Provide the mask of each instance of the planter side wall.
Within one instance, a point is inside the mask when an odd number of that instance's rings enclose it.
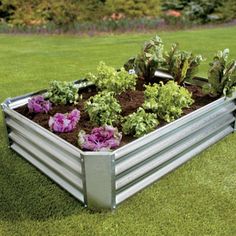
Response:
[[[54,181],[70,193],[76,198],[82,202],[84,202],[84,170],[80,152],[77,148],[66,142],[50,132],[23,116],[6,106],[3,109],[5,116],[5,120],[8,131],[8,136],[10,140],[10,147]]]
[[[164,127],[159,129],[152,134],[147,135],[146,139],[150,139],[149,142],[143,142],[143,145],[139,143],[135,150],[125,147],[122,149],[116,151],[116,167],[115,165],[116,180],[115,184],[116,190],[116,204],[120,203],[134,194],[152,183],[171,171],[181,165],[200,152],[224,137],[234,131],[235,117],[234,115],[236,108],[234,99],[220,99],[200,109]]]

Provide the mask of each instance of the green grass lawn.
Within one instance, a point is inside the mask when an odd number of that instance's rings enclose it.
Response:
[[[182,235],[221,235],[232,236],[236,235],[236,135],[232,134],[205,151],[183,166],[125,202],[114,212],[93,212],[83,208],[81,204],[12,151],[8,149],[4,137],[4,129],[1,115],[0,117],[0,235],[80,235]],[[81,78],[89,71],[94,71],[99,61],[104,60],[108,64],[118,67],[122,65],[126,59],[137,53],[143,42],[153,36],[153,34],[127,34],[123,35],[94,37],[62,36],[0,35],[0,102],[6,98],[45,88],[50,80],[64,80],[71,81]],[[217,49],[230,48],[232,58],[236,58],[236,27],[227,28],[209,29],[177,32],[159,33],[168,46],[173,42],[179,42],[182,48],[204,55],[207,59],[203,64],[200,74],[205,76],[209,61]]]

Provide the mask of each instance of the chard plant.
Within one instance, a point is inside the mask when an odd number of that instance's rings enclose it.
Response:
[[[136,77],[138,77],[134,74],[130,74],[123,68],[122,68],[118,71],[114,68],[106,65],[104,62],[100,62],[97,68],[97,74],[95,75],[91,73],[87,74],[86,78],[97,86],[97,88],[103,91],[105,90],[108,91],[112,91],[118,94],[125,91],[129,89],[134,91],[136,83]]]
[[[146,80],[148,80],[154,77],[154,74],[157,69],[161,69],[165,62],[164,53],[164,46],[162,41],[160,37],[156,36],[154,38],[146,42],[145,43],[143,48],[142,48],[140,53],[135,57],[130,58],[125,64],[124,66],[127,71],[134,69],[136,73],[139,77],[143,78]]]
[[[78,89],[74,84],[73,82],[69,82],[63,81],[65,82],[55,81],[51,81],[49,89],[46,95],[47,98],[49,98],[49,100],[55,104],[72,104],[72,103],[76,104],[79,97],[78,93]]]
[[[91,134],[86,134],[86,132],[82,130],[79,132],[78,139],[78,144],[83,150],[96,151],[108,151],[115,148],[119,147],[122,138],[122,134],[118,132],[118,129],[111,126],[105,125],[104,126],[96,128],[94,128],[91,132]]]
[[[159,122],[157,119],[157,115],[152,113],[146,113],[144,109],[140,107],[137,111],[125,117],[124,116],[124,121],[122,124],[122,130],[125,135],[129,134],[135,137],[140,137],[152,131],[156,128],[159,123]]]
[[[215,96],[229,96],[233,93],[232,92],[236,90],[236,60],[231,60],[233,61],[228,62],[229,53],[229,49],[225,49],[222,51],[218,51],[218,53],[214,56],[213,60],[210,64],[210,68],[208,72],[208,83],[203,86],[203,90],[205,93],[209,93]]]
[[[146,110],[152,111],[153,113],[157,114],[158,117],[168,122],[170,122],[174,120],[179,117],[182,113],[183,112],[183,108],[187,108],[191,105],[192,105],[194,101],[191,97],[191,93],[186,89],[183,87],[179,86],[176,82],[172,81],[169,81],[168,83],[164,85],[161,81],[160,84],[149,85],[145,85],[146,89],[144,93],[145,97],[145,102],[144,100],[143,108]]]
[[[199,66],[203,60],[203,56],[199,55],[194,56],[192,52],[182,51],[178,49],[178,44],[173,44],[170,51],[165,55],[166,61],[165,67],[174,78],[174,79],[178,84],[182,85],[186,80],[191,80],[198,71]]]
[[[69,113],[64,114],[62,113],[57,113],[49,119],[49,126],[52,131],[60,133],[70,132],[74,130],[80,118],[80,111],[76,109],[75,109]]]
[[[88,113],[91,121],[96,124],[99,125],[110,125],[117,124],[119,121],[120,117],[119,113],[121,113],[121,107],[116,98],[114,97],[115,93],[111,92],[103,91],[94,96],[89,98],[89,100],[85,102],[85,109]]]
[[[52,103],[51,105],[50,101],[45,100],[45,98],[41,95],[37,95],[39,96],[35,96],[28,100],[28,105],[27,105],[30,112],[39,113],[48,113],[48,111],[50,111],[52,107]]]
[[[157,70],[171,74],[174,78],[175,81],[179,84],[183,84],[186,80],[190,79],[197,73],[199,65],[203,59],[201,55],[193,55],[193,53],[185,51],[180,51],[177,44],[173,44],[169,52],[164,52],[164,45],[160,37],[157,36],[150,40],[146,42],[143,48],[139,54],[135,57],[130,58],[125,64],[124,66],[127,71],[134,69],[138,76],[147,80],[151,79],[155,76],[155,72]],[[158,78],[158,81],[169,80],[169,78],[163,78]]]

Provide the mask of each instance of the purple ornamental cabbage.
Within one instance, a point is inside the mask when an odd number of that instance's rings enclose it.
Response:
[[[35,96],[28,100],[28,108],[30,112],[41,113],[46,113],[50,110],[52,105],[51,105],[50,101],[45,100],[43,96],[41,95],[37,95],[39,96]]]
[[[96,151],[106,151],[112,149],[113,149],[119,146],[122,138],[122,134],[118,132],[118,129],[111,126],[106,125],[98,128],[94,128],[91,132],[91,134],[87,134],[82,129],[79,133],[79,136],[78,143],[81,148],[85,150]]]
[[[80,111],[76,109],[75,109],[68,113],[64,114],[60,113],[56,113],[53,117],[50,117],[49,122],[49,126],[52,131],[58,132],[60,133],[69,132],[75,129],[78,122],[80,118]]]

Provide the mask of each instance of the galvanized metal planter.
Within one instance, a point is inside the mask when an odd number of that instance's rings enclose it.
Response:
[[[10,99],[7,99],[2,105],[5,121],[9,146],[62,187],[87,206],[91,208],[102,208],[113,209],[125,200],[184,163],[200,152],[221,139],[235,130],[236,93],[232,98],[221,98],[200,109],[189,114],[171,123],[112,152],[84,152],[77,148],[35,123],[13,110],[22,105],[26,104],[29,98],[44,91]]]

